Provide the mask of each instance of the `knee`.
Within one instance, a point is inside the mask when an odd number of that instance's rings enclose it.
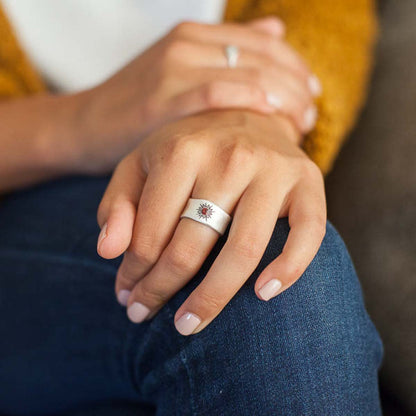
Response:
[[[267,302],[260,301],[253,294],[255,280],[260,272],[265,267],[281,253],[289,231],[287,220],[279,220],[276,226],[268,247],[261,261],[257,272],[252,276],[240,295],[240,300],[236,299],[235,307],[240,301],[240,308],[249,308],[253,319],[258,323],[264,322],[285,329],[285,339],[295,341],[310,342],[316,351],[324,351],[335,356],[344,350],[347,355],[356,354],[366,359],[376,369],[380,364],[383,350],[380,338],[365,308],[361,287],[348,251],[342,239],[334,227],[328,222],[324,239],[316,256],[299,280],[289,289]]]
[[[287,220],[278,221],[272,238],[258,269],[214,322],[202,332],[206,331],[206,337],[217,339],[226,333],[226,340],[216,345],[215,349],[222,348],[221,356],[236,362],[239,383],[250,385],[253,377],[264,378],[270,386],[270,395],[266,401],[272,403],[281,402],[282,397],[273,399],[273,389],[282,391],[299,405],[299,414],[310,414],[304,406],[309,397],[311,406],[323,405],[319,398],[332,394],[334,401],[325,406],[336,406],[349,403],[348,396],[358,389],[363,403],[368,399],[373,407],[377,408],[377,371],[382,357],[382,346],[379,336],[366,311],[363,301],[360,285],[348,252],[341,238],[332,225],[328,223],[326,235],[316,256],[301,278],[289,289],[267,302],[259,300],[254,293],[254,282],[262,268],[280,254],[289,230]]]

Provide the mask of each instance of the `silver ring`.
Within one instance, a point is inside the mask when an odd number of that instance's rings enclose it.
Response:
[[[231,219],[230,215],[218,206],[212,202],[204,199],[198,199],[190,198],[187,203],[187,204],[180,217],[181,218],[189,218],[193,220],[206,225],[218,232],[221,235],[223,235]]]
[[[237,46],[233,45],[227,45],[225,48],[225,55],[227,60],[227,64],[229,68],[233,68],[237,66],[238,59],[240,54],[239,48]]]

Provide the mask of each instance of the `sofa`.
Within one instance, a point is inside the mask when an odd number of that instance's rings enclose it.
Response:
[[[328,214],[330,219],[340,232],[348,246],[363,287],[367,308],[384,342],[385,354],[380,380],[385,415],[404,416],[416,415],[416,0],[390,1],[383,2],[380,9],[381,30],[372,82],[367,103],[360,120],[338,158],[335,167],[327,179]]]

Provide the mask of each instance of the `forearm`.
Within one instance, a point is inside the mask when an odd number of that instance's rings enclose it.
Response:
[[[5,192],[32,184],[40,181],[70,173],[74,155],[71,154],[70,137],[75,134],[74,117],[77,104],[75,97],[65,96],[54,96],[47,94],[12,100],[6,100],[0,103],[0,143],[2,160],[0,164],[0,192]]]

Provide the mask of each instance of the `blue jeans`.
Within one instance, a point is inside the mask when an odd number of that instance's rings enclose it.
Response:
[[[124,309],[115,300],[113,289],[115,273],[120,260],[106,261],[96,255],[97,228],[95,217],[98,203],[107,183],[108,178],[72,178],[53,182],[11,195],[0,202],[0,415],[159,415],[201,415],[367,416],[381,415],[377,375],[382,356],[382,342],[364,307],[360,286],[344,243],[330,224],[319,252],[303,276],[287,291],[268,302],[260,301],[254,294],[254,282],[260,271],[281,252],[289,230],[287,220],[279,220],[267,249],[257,269],[219,316],[201,333],[187,337],[181,336],[173,326],[174,312],[203,277],[221,248],[227,236],[222,236],[196,277],[166,305],[153,320],[139,325],[129,322]]]

